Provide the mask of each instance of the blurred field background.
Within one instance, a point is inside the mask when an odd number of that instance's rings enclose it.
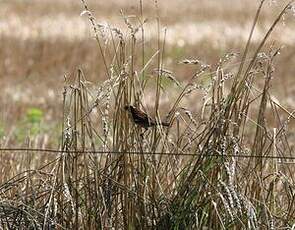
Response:
[[[92,34],[87,17],[80,16],[82,9],[80,0],[1,0],[0,5],[0,59],[0,83],[2,87],[0,102],[0,127],[3,132],[16,135],[19,124],[27,117],[28,110],[35,108],[42,110],[46,125],[45,130],[48,135],[53,136],[61,119],[60,107],[62,102],[61,98],[64,82],[64,75],[71,76],[80,66],[87,76],[88,80],[95,83],[105,79],[104,69],[101,58]],[[203,0],[197,2],[190,0],[184,1],[176,0],[166,1],[158,2],[161,19],[162,28],[167,28],[165,54],[165,67],[173,71],[179,80],[184,80],[191,69],[178,65],[178,62],[186,58],[199,59],[211,65],[216,64],[221,56],[228,52],[240,52],[245,45],[258,1],[232,0],[211,1]],[[291,68],[295,62],[294,48],[295,34],[295,22],[286,18],[276,29],[270,40],[277,46],[282,46],[281,56],[278,60],[272,92],[275,97],[288,108],[294,107],[295,87],[295,69]],[[89,5],[99,23],[106,23],[127,30],[120,14],[121,8],[125,15],[134,15],[139,13],[139,4],[137,0],[127,1],[120,0],[100,1],[90,0]],[[284,1],[270,1],[263,11],[254,35],[253,42],[258,42],[278,11],[279,7]],[[146,49],[152,49],[156,39],[157,33],[155,24],[155,5],[153,1],[144,1],[144,15],[149,21],[146,29]],[[22,140],[25,135],[20,134]]]

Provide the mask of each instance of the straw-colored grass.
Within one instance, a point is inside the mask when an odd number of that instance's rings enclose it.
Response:
[[[47,140],[40,134],[36,139],[27,138],[24,148],[17,150],[2,150],[0,196],[0,226],[4,229],[16,228],[25,229],[232,229],[277,229],[294,227],[295,205],[294,163],[288,161],[295,155],[290,140],[290,123],[294,118],[294,114],[275,100],[270,91],[276,65],[281,48],[267,43],[275,27],[290,11],[291,3],[287,3],[277,15],[260,43],[252,43],[252,36],[266,1],[260,2],[244,49],[237,53],[229,52],[210,65],[203,60],[187,59],[179,62],[179,68],[187,68],[186,77],[180,77],[166,67],[166,33],[161,28],[159,8],[155,7],[157,38],[151,48],[147,46],[145,35],[146,20],[141,0],[138,15],[131,18],[120,12],[128,32],[113,26],[98,25],[86,2],[82,0],[83,16],[88,18],[95,35],[96,50],[100,55],[100,70],[107,80],[96,84],[87,81],[87,76],[81,67],[74,74],[67,76],[62,96],[62,108],[58,111],[62,120],[60,136],[56,138],[60,147],[58,151],[45,150]],[[171,123],[169,127],[155,126],[145,132],[134,123],[124,108],[128,104],[140,108],[156,119],[159,124],[163,121]],[[31,123],[30,132],[34,131],[41,113],[33,109],[26,114]],[[17,156],[12,161],[6,154]],[[0,146],[10,147],[7,143]]]

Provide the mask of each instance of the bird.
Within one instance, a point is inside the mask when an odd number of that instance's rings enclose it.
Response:
[[[165,126],[169,126],[171,125],[167,122],[156,123],[155,119],[154,119],[149,116],[144,112],[131,105],[127,105],[123,107],[125,108],[124,109],[128,111],[131,115],[133,122],[141,127],[145,128],[146,130],[150,127],[158,125]]]

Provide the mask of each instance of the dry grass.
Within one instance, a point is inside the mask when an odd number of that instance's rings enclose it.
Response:
[[[20,142],[13,132],[1,139],[1,148],[22,145],[24,150],[1,151],[1,160],[2,175],[0,179],[0,228],[65,229],[72,228],[79,229],[256,229],[293,228],[295,216],[295,199],[294,164],[284,158],[294,157],[294,135],[291,130],[294,125],[294,113],[274,98],[271,86],[274,76],[283,72],[290,74],[288,62],[281,64],[281,47],[270,42],[272,30],[278,26],[283,17],[291,13],[287,4],[273,19],[274,24],[268,27],[265,37],[255,42],[250,35],[246,46],[242,43],[234,47],[239,53],[212,51],[211,42],[203,42],[199,47],[187,46],[179,50],[179,46],[167,43],[168,35],[161,28],[162,20],[156,15],[162,13],[147,6],[147,14],[154,11],[156,37],[149,40],[145,35],[144,10],[132,18],[122,15],[124,28],[98,26],[84,0],[84,17],[89,19],[95,40],[90,43],[80,43],[60,40],[56,42],[25,40],[15,49],[16,40],[3,39],[12,48],[2,47],[3,51],[10,52],[14,49],[18,52],[5,69],[5,77],[19,75],[16,79],[46,99],[35,103],[36,94],[27,91],[14,99],[17,106],[11,106],[2,96],[1,103],[5,109],[2,113],[6,121],[22,120],[22,114],[27,113],[23,122],[24,136]],[[157,119],[171,122],[169,127],[154,127],[145,132],[132,123],[123,107],[128,104],[139,106]],[[49,123],[58,117],[64,122],[50,135],[51,128],[42,130],[42,122]],[[80,63],[87,63],[72,74],[67,75],[65,81],[52,78],[80,65]],[[40,107],[47,113],[43,116],[39,110],[26,111],[26,105]],[[205,59],[180,61],[196,53]],[[262,20],[269,16],[259,10],[255,11],[257,16],[263,15]],[[59,146],[59,153],[43,149]],[[259,19],[255,18],[252,30],[256,29]],[[5,96],[13,93],[7,86]],[[34,45],[34,50],[27,50],[27,45]],[[24,64],[32,56],[31,65]],[[61,91],[60,96],[49,90]],[[25,148],[38,148],[34,152]],[[19,124],[14,124],[12,129],[17,129]],[[26,75],[26,81],[19,78]],[[266,3],[262,1],[263,10]],[[24,55],[28,58],[18,58]],[[6,80],[7,85],[12,83]]]

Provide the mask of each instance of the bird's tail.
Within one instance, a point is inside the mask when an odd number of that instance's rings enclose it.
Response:
[[[170,125],[170,123],[168,122],[162,122],[161,124],[162,126],[166,126],[169,127]]]

